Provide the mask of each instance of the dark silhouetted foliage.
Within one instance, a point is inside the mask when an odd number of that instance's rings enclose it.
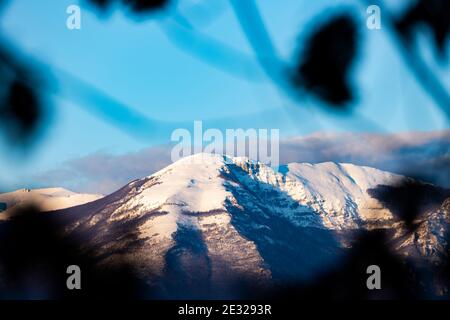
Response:
[[[411,41],[414,29],[420,25],[424,25],[430,28],[436,47],[443,58],[445,55],[446,43],[450,34],[450,1],[446,0],[419,0],[407,10],[403,16],[397,21],[397,27],[402,34],[407,40]]]
[[[0,222],[0,298],[50,298],[149,297],[147,289],[129,267],[116,269],[99,267],[95,254],[80,251],[80,243],[61,234],[62,226],[52,215],[44,216],[37,208],[29,207],[21,210],[9,222]],[[354,242],[344,263],[309,286],[301,285],[290,288],[286,291],[280,290],[280,297],[327,298],[413,298],[428,296],[427,289],[420,283],[418,274],[407,261],[401,259],[391,251],[385,231],[376,230],[369,232],[364,231]],[[295,84],[330,104],[342,108],[355,99],[350,77],[351,68],[357,57],[359,38],[356,21],[350,14],[340,14],[315,24],[298,58],[293,79]],[[4,48],[0,46],[0,116],[5,134],[14,142],[22,143],[29,140],[36,131],[43,115],[41,82],[36,79],[35,72],[26,67],[24,62],[14,58]],[[447,190],[408,181],[395,186],[380,186],[368,192],[414,231],[414,220],[424,211],[434,209],[450,196]],[[443,57],[450,32],[450,0],[418,0],[396,21],[396,27],[408,42],[412,43],[413,31],[423,24],[430,29],[437,49]],[[168,285],[176,290],[192,285],[202,295],[204,288],[195,283],[182,283],[178,281],[182,272],[178,269],[178,254],[187,252],[197,259],[208,263],[204,246],[198,247],[199,235],[182,229],[176,236],[177,245],[168,252],[169,263],[166,271],[172,278],[168,278]],[[128,8],[134,13],[148,13],[163,9],[169,4],[170,0],[85,0],[101,10],[105,10],[118,3]],[[372,264],[380,266],[383,273],[383,291],[368,291],[363,280],[367,278],[366,267]],[[68,291],[66,287],[66,267],[72,264],[80,265],[83,273],[83,291]],[[448,286],[449,265],[448,258],[436,272]],[[266,257],[275,259],[270,250],[263,251]],[[203,275],[200,271],[196,279]]]
[[[424,297],[426,294],[425,289],[419,282],[417,271],[410,265],[390,250],[387,241],[388,237],[383,230],[376,230],[372,231],[366,231],[360,234],[355,241],[354,245],[349,251],[343,264],[337,268],[331,270],[309,285],[297,285],[293,284],[292,287],[281,291],[275,298],[282,299],[312,299],[343,300],[354,299],[358,300],[363,299],[407,299]],[[381,290],[369,290],[366,285],[366,279],[371,275],[366,273],[367,267],[371,265],[376,265],[380,267],[381,273],[382,285]]]
[[[12,58],[10,54],[2,47],[0,47],[0,117],[2,120],[2,127],[9,140],[20,145],[29,142],[36,132],[39,124],[42,119],[44,110],[40,95],[40,85],[36,79],[37,76],[34,71],[26,67],[23,63]]]
[[[438,209],[446,198],[450,197],[450,190],[419,182],[405,179],[396,185],[392,186],[381,185],[367,191],[370,195],[378,200],[398,218],[404,221],[408,227],[414,227],[413,222],[422,213]]]
[[[141,12],[143,13],[153,11],[165,7],[169,1],[167,0],[118,0],[119,1],[128,7],[134,12]],[[87,0],[92,3],[101,9],[105,9],[112,5],[116,0]]]
[[[42,212],[36,207],[30,206],[16,210],[11,220],[0,222],[0,299],[44,299],[127,298],[136,298],[151,297],[144,283],[139,281],[128,267],[102,267],[98,265],[95,256],[88,251],[81,251],[81,243],[63,234],[64,230],[56,217]],[[66,281],[69,276],[66,272],[69,265],[78,265],[81,270],[81,290],[69,290],[66,286]]]
[[[333,18],[315,30],[307,41],[299,59],[299,64],[296,70],[294,80],[296,84],[303,87],[327,102],[336,105],[342,105],[352,100],[353,96],[349,80],[349,71],[357,53],[358,37],[355,20],[349,15],[341,15]]]

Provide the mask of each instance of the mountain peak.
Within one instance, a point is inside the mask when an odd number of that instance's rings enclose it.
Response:
[[[250,279],[252,284],[306,279],[337,262],[349,242],[354,230],[380,228],[390,230],[396,243],[398,252],[409,254],[414,251],[422,252],[421,257],[440,250],[437,239],[443,238],[440,231],[444,209],[432,213],[433,219],[431,223],[422,223],[417,237],[406,237],[401,221],[395,217],[389,206],[372,196],[369,190],[396,184],[405,177],[368,167],[327,162],[318,164],[290,163],[278,172],[263,164],[243,157],[237,158],[203,153],[184,158],[149,176],[132,182],[116,192],[99,200],[80,206],[52,213],[67,220],[65,230],[87,245],[94,246],[103,263],[111,264],[129,262],[145,280],[163,287],[162,292],[179,293],[184,287],[174,287],[174,283],[196,284],[203,281],[204,287],[221,293],[231,289],[235,280]],[[178,281],[171,282],[174,276]]]

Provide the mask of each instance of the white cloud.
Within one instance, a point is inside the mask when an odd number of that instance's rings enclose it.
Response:
[[[306,136],[290,138],[280,142],[280,163],[299,162],[317,163],[326,161],[345,162],[369,166],[414,177],[450,188],[450,131],[418,132],[396,134],[348,133],[317,133]],[[106,194],[116,190],[130,181],[139,178],[149,175],[170,164],[170,146],[150,147],[134,153],[116,155],[100,152],[65,162],[61,167],[50,171],[44,172],[34,177],[37,184],[60,186],[77,191],[101,193]]]

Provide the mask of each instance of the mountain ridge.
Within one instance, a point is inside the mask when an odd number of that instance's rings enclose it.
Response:
[[[108,196],[89,203],[47,213],[59,220],[67,237],[82,239],[82,248],[94,253],[102,267],[125,264],[132,266],[141,279],[162,297],[178,298],[181,293],[191,292],[193,297],[236,297],[243,283],[262,287],[274,284],[308,281],[343,263],[348,248],[352,247],[352,237],[362,230],[385,229],[391,234],[388,245],[399,255],[405,258],[436,261],[446,254],[446,232],[449,222],[446,202],[436,205],[416,218],[419,227],[411,233],[407,225],[387,206],[387,202],[375,192],[368,192],[383,186],[395,187],[405,182],[412,183],[411,179],[372,168],[346,164],[327,163],[317,164],[289,164],[278,172],[263,164],[243,158],[234,158],[217,155],[200,154],[182,159],[151,175],[133,181]],[[418,184],[427,188],[437,188],[423,183]]]
[[[5,208],[1,211],[0,220],[4,220],[9,218],[13,211],[31,205],[39,206],[42,210],[47,211],[66,208],[91,202],[103,197],[103,195],[97,194],[78,193],[59,187],[52,187],[54,188],[22,189],[14,191],[0,194],[0,203],[3,203]]]

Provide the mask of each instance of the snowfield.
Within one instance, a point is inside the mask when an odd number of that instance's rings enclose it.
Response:
[[[32,204],[36,205],[44,211],[48,211],[62,209],[91,202],[104,196],[97,194],[85,194],[77,193],[61,188],[44,188],[40,189],[22,189],[7,193],[0,194],[0,203],[6,204],[6,210],[0,212],[0,221],[8,218],[14,209],[17,209],[24,206]]]

